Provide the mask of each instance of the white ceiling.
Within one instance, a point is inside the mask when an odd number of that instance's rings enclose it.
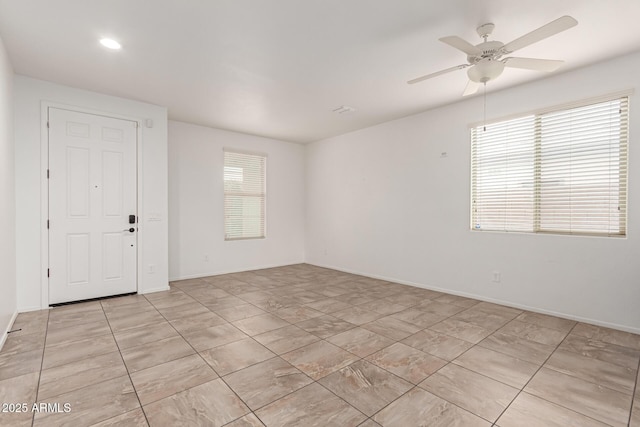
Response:
[[[579,21],[579,26],[517,52],[517,56],[567,60],[560,72],[640,49],[640,0],[202,0],[0,0],[0,31],[16,73],[76,87],[166,106],[171,119],[302,143],[333,136],[459,100],[467,80],[465,71],[458,71],[410,86],[406,80],[465,62],[465,55],[436,40],[445,35],[458,35],[475,44],[481,42],[474,29],[487,21],[497,24],[492,38],[506,43],[562,15],[571,15]],[[496,90],[545,76],[540,73],[508,68],[497,81],[488,83],[488,90]],[[97,43],[101,37],[111,37],[123,43],[122,51],[108,51]],[[356,108],[355,112],[339,115],[331,111],[344,104]]]

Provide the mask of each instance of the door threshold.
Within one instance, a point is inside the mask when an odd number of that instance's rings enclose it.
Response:
[[[97,301],[115,298],[126,296],[135,295],[138,293],[136,292],[129,292],[131,293],[126,293],[122,294],[106,296],[75,301],[58,303],[54,304],[50,304],[49,307],[51,308],[63,306],[83,303],[88,302]]]

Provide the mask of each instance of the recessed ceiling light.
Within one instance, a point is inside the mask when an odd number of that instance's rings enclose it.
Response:
[[[121,48],[121,44],[118,42],[112,39],[106,38],[100,39],[100,43],[104,46],[110,49],[117,50]]]

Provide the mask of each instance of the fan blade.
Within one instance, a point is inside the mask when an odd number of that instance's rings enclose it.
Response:
[[[416,78],[411,80],[406,83],[410,84],[414,84],[434,77],[451,72],[456,70],[463,69],[469,66],[469,64],[463,64],[456,66],[452,67],[433,73]]]
[[[480,83],[469,80],[467,84],[463,93],[463,96],[468,96],[476,93],[480,87]]]
[[[469,55],[473,56],[482,54],[482,50],[461,38],[457,36],[448,36],[439,39],[440,41],[445,43]]]
[[[573,27],[579,23],[572,17],[570,16],[564,16],[553,21],[506,44],[501,50],[506,54],[510,53],[547,38]]]
[[[547,72],[551,72],[556,70],[565,62],[561,60],[551,60],[530,58],[510,57],[503,60],[503,61],[507,67],[518,68],[539,71]]]

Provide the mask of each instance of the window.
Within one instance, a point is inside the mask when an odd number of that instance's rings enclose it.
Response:
[[[224,149],[224,212],[225,240],[231,240],[265,238],[265,209],[266,187],[266,155],[233,151]]]
[[[626,236],[628,101],[627,96],[577,107],[540,113],[471,129],[471,228],[475,230],[541,232]]]

